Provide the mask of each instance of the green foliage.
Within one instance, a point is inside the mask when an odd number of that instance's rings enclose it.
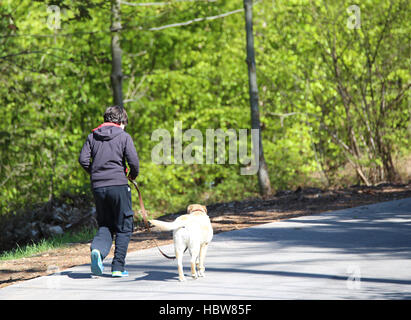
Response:
[[[372,183],[388,179],[391,158],[410,152],[410,117],[409,90],[405,90],[411,81],[409,67],[410,4],[403,1],[361,1],[361,28],[352,30],[347,27],[349,1],[292,1],[258,1],[254,8],[254,31],[263,143],[273,189],[292,188],[307,182],[315,171],[323,171],[329,183],[338,183],[338,169],[349,163]],[[122,5],[121,45],[123,50],[124,98],[130,122],[127,130],[133,138],[141,161],[141,174],[138,180],[141,185],[146,205],[152,215],[184,209],[189,202],[213,202],[256,196],[258,187],[257,176],[240,176],[240,165],[192,165],[184,164],[158,165],[152,162],[151,151],[157,142],[151,141],[151,133],[160,127],[172,132],[175,121],[182,121],[183,129],[197,128],[205,135],[205,129],[233,129],[250,128],[250,115],[243,12],[217,19],[199,21],[182,26],[153,31],[149,29],[187,21],[201,17],[214,16],[243,7],[241,2],[230,0],[215,2],[176,2],[171,5],[139,7]],[[88,176],[79,166],[77,160],[80,149],[91,129],[100,124],[105,107],[111,104],[110,3],[85,1],[8,1],[2,2],[0,25],[0,99],[2,114],[0,125],[0,213],[58,197],[64,192],[79,193],[89,192]],[[57,4],[61,10],[61,30],[49,30],[47,6]],[[336,76],[332,58],[335,50],[339,72]]]
[[[336,181],[338,169],[349,163],[356,171],[361,182],[370,184],[382,181],[400,181],[392,158],[403,152],[409,154],[410,144],[407,134],[411,111],[409,102],[410,82],[409,61],[410,47],[404,44],[409,43],[410,25],[406,23],[410,16],[410,3],[406,1],[377,1],[361,2],[359,19],[361,23],[358,29],[348,27],[348,22],[354,13],[347,11],[351,4],[347,1],[279,1],[269,7],[264,7],[255,22],[257,39],[259,75],[262,89],[261,101],[263,117],[277,118],[277,121],[267,120],[273,128],[279,121],[289,134],[298,122],[302,124],[303,146],[297,147],[303,156],[302,163],[312,168],[321,167],[331,184]],[[301,144],[301,136],[288,137],[286,143]],[[299,168],[298,163],[299,156],[292,155],[295,165],[291,168]],[[281,150],[281,144],[274,147]],[[288,136],[282,132],[281,137]]]

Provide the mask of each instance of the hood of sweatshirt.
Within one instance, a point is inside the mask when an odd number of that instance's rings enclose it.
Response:
[[[125,131],[118,125],[114,123],[104,123],[92,130],[93,134],[93,135],[96,140],[105,141],[111,140],[119,135]]]

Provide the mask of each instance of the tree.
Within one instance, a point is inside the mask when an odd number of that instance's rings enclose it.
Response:
[[[256,66],[254,48],[253,26],[252,17],[252,9],[253,5],[252,0],[244,0],[245,19],[246,39],[246,47],[247,57],[246,61],[248,66],[249,88],[249,97],[251,112],[251,128],[259,130],[259,135],[258,144],[259,142],[258,155],[259,166],[258,173],[258,178],[261,195],[266,196],[272,193],[271,186],[266,162],[265,161],[262,141],[260,119],[258,103],[258,90],[256,70]]]
[[[260,85],[263,89],[260,98],[261,117],[266,125],[265,135],[276,138],[266,140],[265,155],[270,169],[277,183],[287,175],[286,181],[295,182],[296,170],[311,163],[309,170],[322,170],[327,183],[338,185],[343,181],[348,184],[361,183],[367,185],[388,182],[406,181],[406,177],[399,176],[396,166],[398,160],[410,153],[410,142],[408,128],[410,119],[409,90],[411,85],[409,67],[410,48],[409,44],[410,24],[405,23],[410,13],[410,2],[383,0],[363,2],[357,6],[358,18],[348,9],[353,7],[349,1],[310,1],[303,5],[297,0],[291,0],[286,2],[277,2],[255,19],[256,33],[256,46],[259,68]],[[277,119],[277,126],[272,116]]]
[[[122,83],[123,79],[122,66],[122,52],[120,42],[120,32],[122,28],[121,21],[121,0],[111,0],[111,28],[110,30],[112,34],[111,39],[112,67],[111,78],[111,82],[113,94],[113,100],[114,104],[123,107],[123,100]]]
[[[410,7],[408,1],[390,1],[378,4],[374,4],[372,8],[361,4],[364,17],[367,13],[367,18],[358,28],[346,27],[344,11],[332,6],[325,6],[326,13],[325,17],[334,17],[330,21],[323,17],[317,21],[317,32],[321,39],[315,39],[324,68],[324,74],[336,94],[331,98],[325,99],[325,94],[330,95],[327,89],[321,93],[312,85],[313,81],[309,80],[314,101],[321,109],[321,125],[341,149],[347,160],[353,167],[364,184],[370,185],[383,181],[397,182],[399,177],[393,161],[394,145],[397,138],[395,132],[407,126],[406,118],[409,114],[404,100],[411,85],[405,72],[406,68],[402,55],[405,51],[402,44],[407,38],[403,32],[401,23]],[[320,9],[313,6],[312,11],[319,15]],[[327,123],[326,118],[334,118]],[[346,121],[338,121],[338,116]],[[371,9],[375,14],[371,15]]]

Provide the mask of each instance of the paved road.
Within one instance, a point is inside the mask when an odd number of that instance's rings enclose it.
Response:
[[[259,299],[411,299],[411,198],[292,219],[215,235],[206,259],[206,277],[194,280],[189,277],[189,257],[187,252],[185,259],[185,271],[188,281],[184,283],[178,282],[176,262],[162,257],[155,248],[129,253],[127,258],[129,277],[120,279],[109,276],[110,261],[105,261],[107,275],[100,277],[91,276],[89,265],[82,265],[48,276],[34,279],[0,289],[0,299],[146,299],[150,300],[181,299],[223,299],[228,300]],[[164,252],[173,253],[173,245],[163,246]]]

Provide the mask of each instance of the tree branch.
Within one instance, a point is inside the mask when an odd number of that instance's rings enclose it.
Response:
[[[171,24],[158,27],[149,28],[148,30],[151,31],[157,31],[162,30],[167,28],[183,26],[191,24],[197,22],[209,20],[213,20],[225,17],[233,14],[238,13],[243,11],[243,9],[237,9],[226,13],[214,16],[205,17],[201,18],[198,18],[184,22]]]
[[[173,0],[175,1],[163,2],[156,2],[138,3],[132,3],[124,1],[121,1],[121,4],[132,6],[148,7],[149,6],[158,6],[174,4],[178,2],[215,2],[218,0]]]

